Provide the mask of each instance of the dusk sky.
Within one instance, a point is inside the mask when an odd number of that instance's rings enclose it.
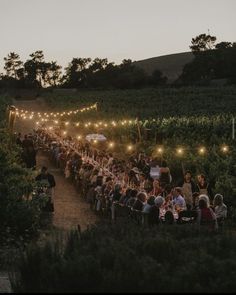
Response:
[[[0,72],[3,72],[3,58],[10,52],[17,52],[25,62],[31,52],[38,50],[43,50],[47,61],[55,60],[64,67],[74,57],[108,58],[108,60],[119,63],[125,58],[136,60],[180,52],[189,51],[189,46],[192,38],[201,33],[208,33],[208,28],[211,35],[217,36],[217,42],[226,41],[236,42],[236,0],[230,0],[43,0],[39,1],[33,0],[0,0],[0,24],[1,32],[0,61]]]

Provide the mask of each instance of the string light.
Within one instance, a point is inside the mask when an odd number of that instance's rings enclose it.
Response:
[[[93,104],[88,107],[80,109],[75,110],[71,110],[66,112],[65,111],[61,112],[53,113],[55,112],[46,113],[48,112],[40,113],[42,112],[37,112],[37,114],[39,117],[43,115],[49,118],[49,117],[53,117],[62,116],[60,117],[67,115],[69,116],[73,114],[77,114],[80,111],[89,111],[95,109],[97,109],[97,103]],[[30,111],[22,109],[21,108],[20,112],[25,115],[31,113],[31,114],[33,117],[35,113],[34,111]],[[18,111],[18,110],[16,107],[15,109]],[[18,113],[17,115],[19,115]]]
[[[183,153],[183,148],[178,148],[177,150],[177,154],[180,155],[184,154]]]
[[[163,154],[163,148],[159,147],[158,149],[157,147],[157,152],[161,154],[162,152]]]
[[[131,146],[133,145],[128,145],[127,149],[129,150],[127,151],[131,151],[133,147]]]
[[[222,152],[227,153],[229,150],[228,146],[225,145],[221,147]]]
[[[206,151],[205,147],[201,147],[200,149],[199,147],[199,154],[203,155],[203,153],[204,155]]]
[[[207,151],[205,147],[204,148],[203,146],[198,148],[198,152],[200,155],[204,155],[206,152]],[[176,148],[176,152],[179,156],[184,154],[184,150],[186,150],[182,147],[178,147],[180,148]],[[229,151],[229,147],[228,146],[224,144],[220,148],[222,152],[226,153]],[[164,147],[158,147],[157,150],[158,153],[160,154],[164,152]],[[129,151],[133,150],[134,146],[130,144],[130,145],[127,146],[127,150]],[[115,144],[114,142],[109,142],[108,145],[109,148],[113,148]],[[77,137],[78,140],[81,140],[83,136],[79,135]],[[67,134],[67,131],[62,131],[62,134],[65,135]],[[95,144],[98,142],[95,138],[95,140],[93,140],[94,145]],[[51,126],[49,126],[48,129],[51,130],[54,128]],[[38,121],[37,120],[36,125],[38,125],[41,123]],[[48,119],[43,119],[40,121],[45,121]],[[91,124],[90,121],[89,123]],[[24,116],[23,118],[25,118]]]

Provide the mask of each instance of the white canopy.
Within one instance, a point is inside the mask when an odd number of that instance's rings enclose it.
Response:
[[[105,141],[108,139],[102,134],[90,134],[86,135],[85,139],[89,141],[89,142],[93,140],[101,141]]]

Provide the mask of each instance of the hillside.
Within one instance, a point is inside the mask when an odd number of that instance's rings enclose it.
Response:
[[[173,82],[180,75],[185,64],[186,64],[192,61],[194,57],[192,53],[193,52],[182,52],[184,53],[180,53],[150,58],[147,59],[134,62],[134,64],[140,67],[145,70],[148,74],[152,74],[153,70],[159,69],[164,75],[168,77],[168,82]]]

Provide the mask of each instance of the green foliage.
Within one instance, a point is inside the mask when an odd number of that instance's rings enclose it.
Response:
[[[167,118],[171,116],[184,116],[186,117],[203,115],[206,119],[210,115],[220,115],[234,112],[235,99],[236,91],[236,87],[230,86],[225,87],[199,87],[165,88],[161,89],[151,88],[135,90],[109,90],[79,91],[72,95],[68,95],[52,94],[44,96],[50,107],[59,110],[74,109],[76,105],[88,105],[92,103],[98,102],[98,112],[93,114],[92,118],[97,119],[115,119],[134,118],[138,116],[140,119]],[[76,120],[87,119],[91,120],[91,113],[87,112],[74,119]]]
[[[212,50],[202,51],[196,53],[193,61],[188,64],[184,65],[183,71],[179,79],[183,83],[192,85],[193,84],[200,84],[207,83],[209,84],[212,79],[228,79],[228,82],[233,84],[233,80],[236,76],[235,66],[236,54],[236,47],[231,46],[231,43],[227,42],[224,42],[217,44],[216,49]]]
[[[192,226],[186,225],[169,227],[164,225],[154,228],[140,227],[134,224],[121,223],[113,225],[103,224],[89,229],[82,233],[71,232],[64,240],[60,234],[42,246],[32,244],[21,257],[12,275],[11,280],[14,292],[122,292],[228,292],[235,290],[236,284],[234,279],[236,268],[236,235],[232,232],[226,232],[215,234],[206,234],[204,231],[200,232]]]
[[[34,188],[34,176],[31,170],[26,169],[22,167],[21,159],[20,155],[22,151],[16,144],[13,136],[3,127],[0,131],[0,228],[1,234],[0,243],[5,245],[11,243],[17,244],[19,239],[22,240],[28,240],[38,233],[37,232],[40,225],[41,210],[47,199],[36,195],[34,198],[30,198],[31,193]],[[2,101],[2,104],[0,108],[0,119],[2,126],[5,127],[4,117],[6,116],[6,105],[11,102],[5,97],[1,97]]]

